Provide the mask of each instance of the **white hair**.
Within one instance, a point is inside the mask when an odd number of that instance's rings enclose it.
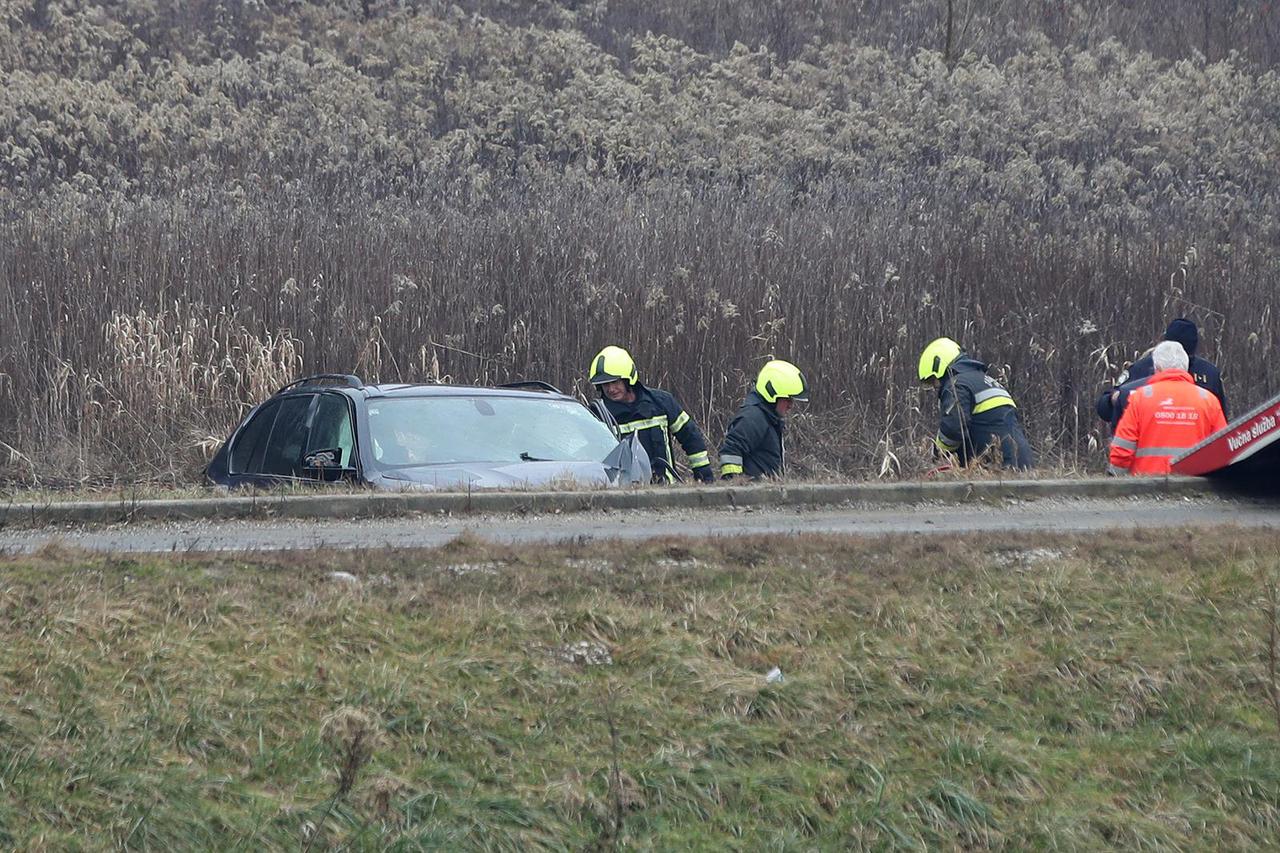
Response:
[[[1181,343],[1174,341],[1162,341],[1154,347],[1152,353],[1153,365],[1156,372],[1171,369],[1188,370],[1189,358]]]

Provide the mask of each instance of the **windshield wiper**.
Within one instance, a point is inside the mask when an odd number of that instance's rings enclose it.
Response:
[[[519,455],[520,460],[526,462],[549,461],[554,461],[554,460],[535,457],[526,452],[522,451]]]

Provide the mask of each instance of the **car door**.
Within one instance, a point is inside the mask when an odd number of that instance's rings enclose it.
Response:
[[[326,474],[315,469],[306,470],[305,475],[316,479],[333,480],[355,476],[359,468],[354,433],[351,403],[347,395],[337,392],[328,392],[319,395],[312,417],[304,458],[312,458],[315,454],[326,451],[336,451],[336,457],[328,463],[339,470],[331,470]]]

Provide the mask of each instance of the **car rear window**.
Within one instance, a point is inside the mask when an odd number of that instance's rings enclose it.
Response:
[[[287,398],[282,402],[268,441],[262,464],[262,474],[282,476],[301,476],[300,464],[307,436],[306,415],[314,396],[306,396]]]
[[[368,408],[373,457],[381,468],[470,462],[513,463],[524,461],[602,461],[617,443],[610,431],[581,405],[568,400],[479,395],[408,398],[381,398],[368,401]]]
[[[230,473],[258,473],[256,461],[260,459],[262,448],[279,411],[280,401],[272,400],[262,406],[236,436],[230,455]]]

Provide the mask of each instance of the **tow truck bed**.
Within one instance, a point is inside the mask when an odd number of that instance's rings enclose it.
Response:
[[[1270,478],[1280,482],[1280,394],[1230,422],[1227,427],[1210,436],[1173,459],[1171,467],[1174,474],[1252,480]]]

